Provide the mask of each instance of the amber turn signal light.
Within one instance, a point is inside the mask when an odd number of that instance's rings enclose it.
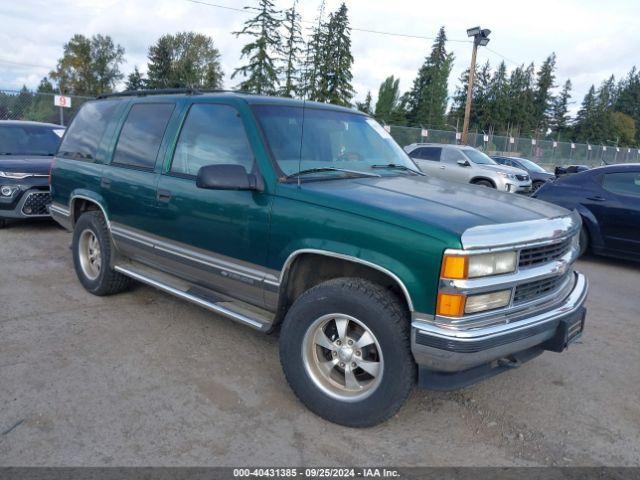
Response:
[[[468,256],[456,255],[445,255],[443,259],[441,277],[451,279],[463,279],[467,278],[468,272]]]
[[[457,317],[463,316],[465,308],[465,302],[466,298],[465,295],[459,294],[455,294],[439,293],[437,301],[437,314],[442,316]]]

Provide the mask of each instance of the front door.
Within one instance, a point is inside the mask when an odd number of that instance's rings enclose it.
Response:
[[[163,267],[172,273],[197,284],[259,306],[264,306],[263,292],[269,225],[270,195],[256,191],[213,190],[196,188],[196,176],[201,166],[220,164],[243,165],[247,171],[259,175],[253,153],[240,113],[231,105],[204,102],[191,105],[184,121],[167,170],[160,177],[157,188],[158,216],[154,231],[160,242],[157,246],[164,254]]]

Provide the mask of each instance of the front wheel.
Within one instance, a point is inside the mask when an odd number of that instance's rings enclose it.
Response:
[[[314,413],[332,422],[351,427],[366,427],[378,424],[393,416],[405,402],[415,382],[416,368],[410,350],[410,324],[407,312],[391,292],[369,281],[351,278],[339,278],[322,283],[306,292],[296,301],[287,314],[281,330],[280,343],[280,358],[286,378],[299,399]]]
[[[496,188],[495,187],[490,181],[486,180],[478,180],[473,183],[476,185],[492,188]]]

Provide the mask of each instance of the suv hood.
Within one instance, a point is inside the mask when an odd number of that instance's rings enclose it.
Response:
[[[437,229],[451,233],[459,238],[466,229],[482,225],[510,223],[558,217],[568,215],[568,211],[553,204],[481,186],[455,183],[429,177],[399,176],[375,178],[365,178],[307,182],[302,185],[302,189],[309,196],[307,200],[331,208],[335,208],[366,216],[405,228],[409,228],[430,235]]]
[[[28,173],[40,175],[48,175],[53,158],[52,156],[29,156],[7,155],[0,155],[0,171],[5,171],[19,173]]]
[[[522,169],[514,167],[503,165],[494,165],[476,164],[476,166],[483,169],[492,171],[496,172],[500,172],[514,174],[518,174],[522,175],[523,174],[528,175],[528,172]]]

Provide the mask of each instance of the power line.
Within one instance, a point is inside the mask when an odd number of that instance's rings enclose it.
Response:
[[[484,48],[487,50],[500,57],[504,60],[515,65],[521,65],[521,62],[517,62],[492,49],[486,46]]]
[[[436,37],[423,35],[406,34],[394,32],[390,32],[354,27],[350,27],[351,30],[366,33],[407,38],[411,38],[425,40],[436,40]],[[250,13],[245,9],[235,8],[198,0],[185,0],[191,3],[229,10],[244,13]],[[447,39],[451,42],[464,43],[472,43],[471,40],[453,39]],[[300,20],[302,23],[316,25],[315,21]]]

